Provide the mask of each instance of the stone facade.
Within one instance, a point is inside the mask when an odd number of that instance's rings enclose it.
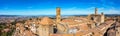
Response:
[[[95,8],[95,14],[88,15],[88,19],[92,20],[97,24],[95,25],[100,25],[100,23],[103,23],[105,19],[105,17],[103,13],[103,12],[100,14],[98,14],[98,10],[99,9]]]
[[[95,8],[95,15],[99,14],[98,13],[98,8]]]
[[[58,24],[61,20],[60,12],[60,8],[58,6],[56,9],[56,24]]]
[[[37,18],[33,18],[30,20],[28,20],[24,23],[17,23],[16,26],[16,31],[17,31],[19,35],[16,34],[15,36],[20,36],[18,35],[23,36],[102,36],[104,32],[101,32],[107,29],[107,28],[111,26],[108,25],[110,25],[114,22],[112,21],[108,21],[105,23],[104,21],[104,17],[105,17],[103,13],[99,14],[98,13],[97,11],[99,10],[96,8],[95,9],[95,14],[88,15],[88,17],[75,17],[64,19],[61,20],[60,9],[61,8],[56,8],[56,20],[54,20],[48,17],[39,18],[35,19]],[[97,23],[97,27],[96,28],[95,23]],[[56,30],[54,30],[55,27]],[[56,31],[56,33],[53,32]],[[101,24],[102,23],[103,23],[105,24]]]
[[[38,35],[41,36],[49,36],[50,32],[50,31],[54,31],[49,29],[51,28],[49,27],[53,27],[50,25],[54,24],[52,20],[48,17],[44,17],[41,21],[38,27]]]

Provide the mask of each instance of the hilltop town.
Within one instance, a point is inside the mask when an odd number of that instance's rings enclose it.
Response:
[[[47,17],[48,16],[42,17],[33,17],[35,18],[31,17],[6,17],[8,18],[4,17],[0,17],[0,36],[119,36],[120,34],[120,16],[109,16],[111,17],[105,16],[105,14],[103,11],[100,15],[98,12],[98,8],[95,8],[95,12],[93,14],[89,14],[86,16],[71,16],[64,18],[62,18],[61,13],[61,8],[57,7],[56,10],[56,16],[55,18]]]

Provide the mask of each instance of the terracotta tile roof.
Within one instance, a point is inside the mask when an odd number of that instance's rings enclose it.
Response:
[[[63,36],[60,34],[50,34],[50,36]]]
[[[16,23],[16,27],[20,26],[22,24],[20,23]]]
[[[73,34],[50,34],[50,36],[73,36]]]
[[[54,24],[53,20],[48,17],[44,17],[43,19],[42,17],[40,24],[45,25],[49,25]]]
[[[70,25],[79,24],[79,22],[77,22],[71,19],[65,19],[60,22],[68,24]]]
[[[33,36],[32,32],[31,32],[27,30],[25,32],[24,30],[25,36]]]

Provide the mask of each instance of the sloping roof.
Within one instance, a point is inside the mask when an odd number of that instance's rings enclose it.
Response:
[[[48,17],[44,17],[43,19],[42,17],[40,24],[45,25],[49,25],[54,24],[52,19],[51,19]]]
[[[32,32],[31,32],[27,30],[24,31],[25,35],[26,36],[33,36]]]
[[[79,18],[69,19],[64,19],[60,22],[63,23],[65,23],[70,25],[81,24],[88,22],[89,21],[85,18],[81,18],[77,17]]]
[[[22,23],[16,23],[16,25],[18,28],[21,24]]]
[[[70,25],[79,24],[79,22],[77,22],[71,19],[65,19],[60,22],[65,23],[66,23]]]

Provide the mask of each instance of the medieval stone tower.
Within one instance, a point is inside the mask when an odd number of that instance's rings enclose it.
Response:
[[[105,15],[104,17],[103,11],[101,14],[98,14],[98,8],[95,8],[95,13],[90,15],[88,15],[88,19],[92,20],[98,24],[96,25],[101,25],[99,24],[104,22]]]
[[[102,11],[101,16],[101,23],[103,23],[105,19],[104,13]]]
[[[60,12],[60,8],[58,6],[56,9],[56,24],[58,24],[61,20]]]
[[[98,13],[98,8],[95,8],[95,15],[99,14]]]

